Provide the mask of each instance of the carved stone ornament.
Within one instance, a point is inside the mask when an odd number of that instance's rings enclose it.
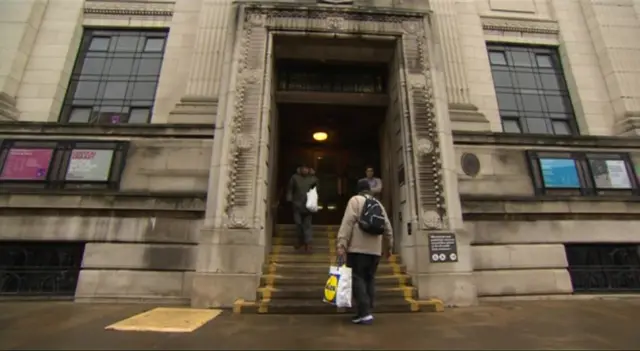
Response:
[[[419,156],[425,156],[433,152],[434,148],[434,145],[432,141],[428,139],[424,138],[420,138],[416,143],[416,152],[417,152]]]
[[[439,230],[444,228],[443,222],[441,216],[435,211],[429,210],[431,211],[424,211],[423,214],[423,222],[424,226],[428,229],[434,229]]]
[[[415,34],[421,31],[421,27],[417,21],[406,21],[402,23],[402,26],[405,32],[409,34]]]
[[[249,222],[245,214],[240,212],[236,209],[231,209],[228,215],[227,222],[227,227],[231,229],[244,229],[249,228]]]
[[[327,28],[330,30],[336,31],[344,29],[345,21],[346,20],[342,17],[328,17],[326,18]]]
[[[409,74],[408,79],[409,84],[412,89],[426,89],[425,79],[423,75],[410,75]]]
[[[559,34],[559,26],[556,21],[548,20],[539,20],[535,21],[510,18],[490,17],[485,16],[481,17],[483,29],[488,30],[494,30],[508,32],[517,32],[541,34]]]
[[[235,137],[235,143],[236,147],[240,150],[245,151],[252,149],[255,144],[255,140],[254,140],[253,136],[248,135],[244,134],[237,134]]]
[[[266,15],[264,14],[250,13],[248,16],[247,21],[251,26],[256,27],[260,27],[265,25],[266,23]]]

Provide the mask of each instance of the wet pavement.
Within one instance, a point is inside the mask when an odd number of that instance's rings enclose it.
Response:
[[[471,308],[447,309],[444,313],[379,314],[373,326],[352,326],[346,315],[234,315],[227,311],[194,332],[177,334],[163,333],[106,331],[105,326],[155,307],[144,305],[77,304],[62,302],[48,302],[0,303],[0,350],[52,349],[63,350],[138,350],[151,349],[166,350],[297,349],[495,349],[640,349],[640,335],[638,331],[640,311],[640,299],[618,300],[542,301],[507,302],[487,304]]]

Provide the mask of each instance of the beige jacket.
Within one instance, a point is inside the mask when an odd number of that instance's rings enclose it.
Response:
[[[344,247],[348,253],[361,253],[381,256],[383,247],[382,244],[383,237],[386,241],[389,248],[393,247],[393,232],[386,211],[382,205],[382,210],[385,217],[385,233],[382,235],[373,235],[362,231],[357,223],[359,218],[365,201],[365,197],[361,195],[352,196],[347,205],[338,234],[337,241],[337,248]]]

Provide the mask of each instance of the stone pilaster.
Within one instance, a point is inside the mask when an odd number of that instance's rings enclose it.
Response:
[[[403,41],[407,79],[406,86],[412,113],[412,145],[417,183],[417,200],[419,212],[417,230],[412,244],[415,250],[413,270],[409,271],[417,285],[420,298],[436,297],[444,301],[447,305],[464,306],[477,304],[477,293],[474,281],[470,247],[471,237],[462,228],[462,212],[459,197],[456,160],[452,134],[453,121],[450,116],[447,82],[457,83],[446,76],[444,61],[447,59],[441,38],[437,40],[426,23],[423,30],[416,31],[408,30]],[[428,242],[428,235],[434,232],[445,232],[454,234],[457,241],[459,258],[457,262],[445,263],[430,263],[431,254]],[[463,98],[464,94],[454,93],[453,98]]]
[[[437,40],[441,45],[443,58],[442,63],[444,67],[449,113],[453,129],[466,130],[490,130],[489,122],[485,117],[471,101],[461,44],[455,0],[432,0],[430,4],[434,14],[435,29]]]
[[[230,13],[229,17],[238,19],[224,40],[225,46],[220,49],[224,56],[220,70],[221,83],[219,96],[220,102],[215,121],[216,128],[211,163],[205,224],[199,241],[196,271],[194,275],[192,291],[192,305],[196,307],[229,307],[237,299],[254,300],[264,262],[266,242],[264,216],[266,209],[264,200],[266,187],[264,176],[266,164],[260,162],[268,151],[269,145],[265,138],[267,118],[260,118],[269,115],[270,100],[263,103],[263,96],[269,96],[269,79],[264,79],[268,41],[264,18],[262,14],[247,14],[241,5],[234,5],[233,12],[238,11],[238,16]],[[198,83],[199,88],[212,88],[210,84]]]
[[[2,33],[2,40],[0,40],[0,120],[18,120],[19,112],[16,106],[16,95],[20,85],[42,21],[47,1],[43,0],[6,0],[0,2],[0,33]]]
[[[224,49],[229,39],[228,33],[231,28],[233,19],[232,12],[232,0],[202,0],[202,5],[198,22],[196,37],[193,51],[189,76],[184,94],[180,101],[169,115],[168,123],[214,123],[219,100],[219,88],[223,67]]]
[[[615,123],[614,129],[616,134],[626,136],[640,136],[640,62],[638,58],[640,54],[640,45],[637,39],[640,35],[639,18],[636,12],[638,6],[635,0],[624,0],[612,2],[593,0],[584,0],[580,2],[594,46],[598,55],[601,70],[605,79],[614,113]]]

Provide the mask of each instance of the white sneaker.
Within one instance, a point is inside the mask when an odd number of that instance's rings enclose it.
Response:
[[[357,317],[352,319],[352,322],[355,324],[370,324],[373,322],[374,318],[372,315],[366,315],[368,316],[361,317]]]

